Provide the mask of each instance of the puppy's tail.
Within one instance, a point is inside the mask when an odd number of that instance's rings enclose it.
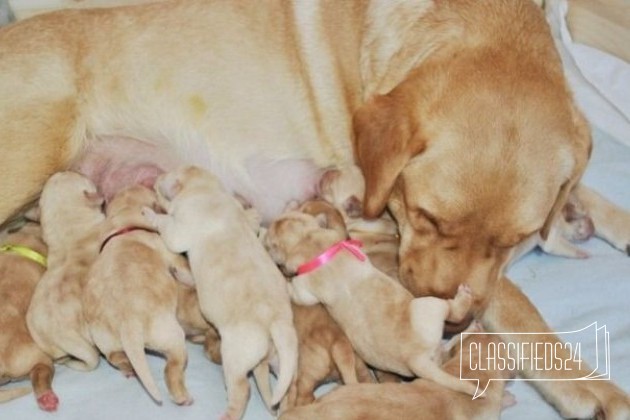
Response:
[[[137,322],[124,322],[121,328],[120,336],[123,349],[126,354],[138,377],[147,391],[156,402],[161,405],[163,400],[160,392],[151,374],[144,350],[144,339],[142,326]]]
[[[272,340],[278,353],[279,365],[279,369],[278,380],[271,401],[271,406],[274,407],[280,402],[287,392],[294,379],[297,370],[298,356],[298,341],[296,332],[292,323],[284,320],[279,320],[272,324],[270,330]]]
[[[32,392],[32,389],[29,387],[22,387],[18,388],[14,388],[4,389],[0,390],[0,403],[8,402],[14,399],[19,398],[28,394]]]

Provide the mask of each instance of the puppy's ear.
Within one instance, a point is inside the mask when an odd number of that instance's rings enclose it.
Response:
[[[320,196],[324,193],[328,191],[332,183],[341,175],[341,171],[337,169],[329,169],[323,174],[318,185],[318,196]]]
[[[167,201],[172,201],[177,194],[179,194],[183,187],[183,186],[180,180],[174,177],[164,177],[162,176],[156,181],[155,186],[156,192]]]
[[[354,147],[355,159],[362,172],[365,179],[364,215],[368,217],[375,217],[382,213],[398,176],[409,160],[424,149],[425,142],[416,136],[416,123],[404,108],[404,104],[396,102],[394,97],[387,95],[374,98],[358,111],[353,118],[354,134]]]

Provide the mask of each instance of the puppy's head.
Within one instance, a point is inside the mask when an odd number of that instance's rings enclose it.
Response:
[[[325,172],[320,181],[319,188],[321,197],[325,200],[331,203],[338,209],[340,209],[347,218],[354,218],[361,217],[363,213],[363,200],[365,193],[365,182],[363,176],[359,167],[352,165],[339,169],[331,169]]]
[[[50,177],[45,184],[39,201],[40,217],[46,212],[63,212],[66,210],[71,210],[88,209],[100,211],[104,201],[103,197],[98,191],[96,186],[86,177],[75,172],[67,171],[63,172],[59,172]]]
[[[285,275],[289,276],[294,275],[300,265],[319,254],[328,246],[345,237],[345,235],[334,229],[328,228],[326,215],[322,213],[315,216],[310,214],[292,210],[285,213],[270,225],[263,239],[263,243],[275,263],[279,265]]]
[[[158,205],[156,192],[142,185],[134,185],[123,190],[116,194],[106,206],[106,213],[107,217],[122,217],[129,219],[128,223],[132,223],[135,221],[144,221],[142,214],[142,207],[148,207],[157,212],[164,212]]]
[[[355,157],[366,179],[364,211],[368,217],[378,216],[387,204],[399,224],[401,237],[400,278],[415,295],[453,296],[459,283],[465,282],[471,285],[477,298],[486,297],[502,273],[514,246],[536,231],[545,235],[584,170],[590,150],[590,135],[586,122],[575,106],[563,76],[561,65],[543,17],[523,6],[528,30],[515,31],[511,23],[496,23],[487,30],[472,21],[476,37],[472,46],[460,40],[429,57],[389,93],[374,96],[354,115]],[[501,25],[501,38],[493,39],[497,25]],[[477,300],[477,309],[486,303],[482,300]]]
[[[193,189],[199,185],[210,186],[214,188],[219,188],[220,184],[219,180],[209,172],[197,166],[186,166],[164,174],[158,177],[155,183],[155,188],[161,203],[165,204],[171,201],[185,189]]]
[[[320,225],[323,227],[335,230],[343,237],[347,237],[347,228],[342,214],[335,206],[327,201],[321,200],[309,200],[300,205],[298,209],[300,212],[316,216]]]

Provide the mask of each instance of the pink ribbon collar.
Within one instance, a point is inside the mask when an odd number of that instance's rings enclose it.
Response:
[[[344,240],[333,245],[321,254],[313,259],[299,266],[297,270],[297,275],[306,274],[330,262],[334,257],[337,254],[342,250],[347,250],[360,261],[365,261],[367,258],[365,254],[359,249],[364,245],[360,241],[354,240]]]

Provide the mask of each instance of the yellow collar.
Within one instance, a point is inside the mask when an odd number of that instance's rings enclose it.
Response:
[[[16,254],[31,260],[43,266],[43,267],[47,267],[47,258],[43,255],[36,251],[28,247],[20,245],[7,244],[0,246],[0,252],[3,252]]]

